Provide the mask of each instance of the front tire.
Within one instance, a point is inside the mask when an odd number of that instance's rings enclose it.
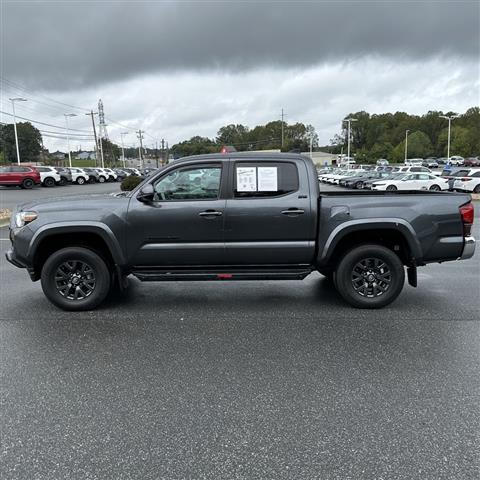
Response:
[[[397,187],[394,185],[389,185],[386,187],[386,191],[397,191]]]
[[[32,189],[34,185],[34,181],[32,179],[28,178],[26,179],[24,179],[21,185],[22,188],[25,189]]]
[[[45,295],[53,304],[64,310],[71,311],[79,311],[92,310],[102,303],[110,289],[111,277],[105,261],[96,253],[86,248],[80,247],[68,247],[55,252],[46,260],[41,273],[41,284]]]
[[[100,176],[98,181],[100,182],[98,183],[105,183],[105,177],[101,176]]]
[[[379,309],[395,301],[402,289],[405,281],[405,273],[403,265],[399,257],[389,249],[380,245],[364,245],[355,248],[346,254],[338,265],[335,277],[335,285],[340,295],[351,305],[357,308]]]
[[[476,194],[480,193],[480,184],[478,184],[478,186],[477,184],[473,190],[473,193],[477,193]]]
[[[78,185],[82,185],[85,184],[86,181],[84,177],[78,177],[76,181],[76,182]]]
[[[54,186],[55,186],[55,182],[54,178],[50,177],[46,177],[43,183],[45,187],[50,188]]]

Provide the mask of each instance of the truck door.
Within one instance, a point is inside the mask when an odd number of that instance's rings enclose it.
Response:
[[[128,214],[127,247],[130,263],[136,267],[189,266],[204,266],[222,265],[224,261],[224,249],[223,226],[226,200],[221,198],[221,185],[223,181],[222,163],[214,163],[180,166],[151,181],[155,192],[154,202],[142,202],[134,196],[130,201]]]
[[[304,162],[293,160],[232,161],[230,167],[230,190],[226,205],[225,234],[226,264],[231,265],[277,265],[310,264],[314,256],[315,246],[316,211],[312,211],[307,169]]]

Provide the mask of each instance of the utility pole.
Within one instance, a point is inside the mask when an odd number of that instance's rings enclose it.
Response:
[[[95,165],[98,166],[99,156],[98,142],[94,117],[94,115],[98,115],[98,112],[94,112],[93,110],[90,111],[92,112],[84,114],[91,116],[95,145]]]
[[[351,122],[359,121],[357,119],[350,117],[343,120],[343,121],[348,123],[347,136],[347,162],[347,170],[350,166],[350,150],[351,132]]]
[[[407,165],[408,153],[408,135],[410,131],[408,130],[406,130],[405,135],[405,162],[404,160],[405,165]]]
[[[143,133],[141,129],[139,129],[137,133],[139,134],[137,136],[139,140],[139,160],[142,168],[143,170],[143,158],[142,154],[143,146],[142,142],[143,138]]]
[[[15,98],[11,98],[9,99],[12,103],[13,116],[14,124],[14,128],[16,147],[17,158],[17,162],[20,166],[20,157],[19,146],[17,128],[16,122],[15,107],[15,101],[27,101],[27,99],[19,97]]]
[[[448,120],[448,131],[447,150],[447,155],[448,163],[450,163],[450,148],[451,130],[451,124],[452,120],[459,117],[459,115],[452,115],[448,116],[440,115],[440,117]]]
[[[165,160],[165,141],[162,137],[161,144],[162,145],[161,149],[162,165],[164,164]]]
[[[124,136],[128,134],[130,132],[122,132],[121,134],[120,132],[121,140],[122,156],[123,166],[125,169],[126,165],[124,149]]]
[[[68,113],[70,114],[64,114],[65,119],[66,123],[67,146],[68,148],[69,167],[72,168],[72,164],[70,147],[69,138],[69,129],[68,118],[71,117],[77,116],[77,115],[73,113]]]
[[[283,149],[284,145],[284,121],[285,113],[284,115],[284,110],[282,107],[281,114],[281,149]]]

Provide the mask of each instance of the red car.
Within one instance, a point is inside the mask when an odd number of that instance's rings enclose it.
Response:
[[[475,167],[479,167],[480,165],[480,158],[478,157],[473,157],[465,159],[464,164],[466,166]]]
[[[18,165],[13,165],[11,166],[4,166],[0,167],[0,185],[9,186],[11,185],[16,186],[20,186],[21,188],[30,189],[34,187],[34,185],[41,185],[41,179],[40,174],[35,167]]]

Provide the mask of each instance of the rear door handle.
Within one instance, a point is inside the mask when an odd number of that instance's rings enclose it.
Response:
[[[203,217],[216,216],[221,216],[223,213],[219,211],[211,210],[205,210],[207,211],[200,212],[198,215]]]
[[[305,210],[295,208],[291,208],[286,210],[281,211],[281,214],[286,215],[298,215],[306,213],[303,211]]]

